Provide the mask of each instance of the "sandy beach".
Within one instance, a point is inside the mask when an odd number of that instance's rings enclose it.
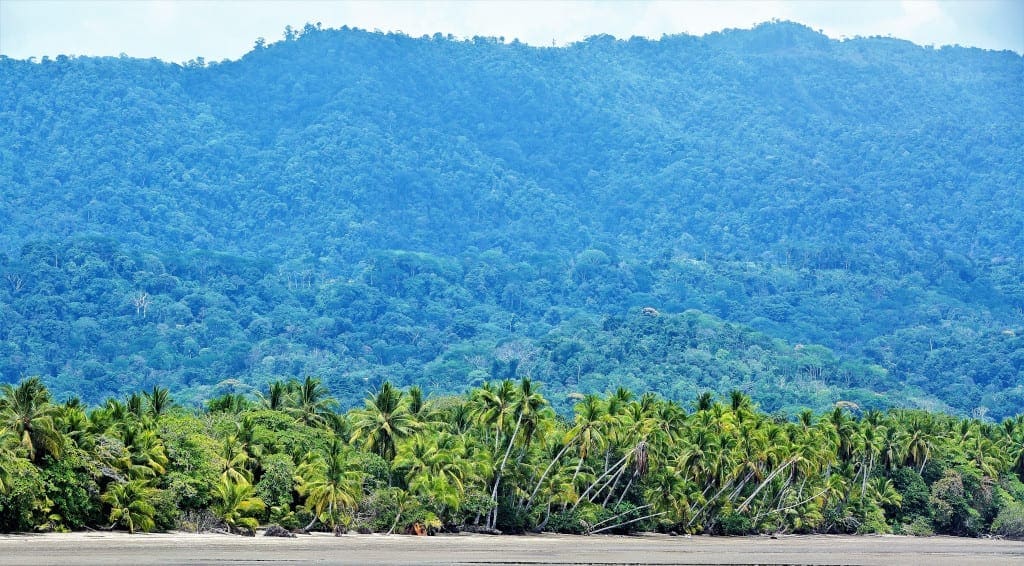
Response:
[[[182,533],[156,534],[90,533],[0,535],[0,564],[110,565],[115,564],[239,564],[296,563],[341,564],[752,564],[969,565],[1024,564],[1024,542],[946,537],[846,536],[719,537],[672,537],[663,535],[582,537],[559,535],[510,536],[454,535],[427,537],[371,535],[346,535],[338,538],[322,533],[289,539]]]

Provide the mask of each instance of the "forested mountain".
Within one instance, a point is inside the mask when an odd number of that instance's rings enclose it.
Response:
[[[764,409],[825,408],[842,399],[866,408],[909,406],[999,418],[1024,410],[1024,58],[1012,52],[923,47],[885,37],[836,41],[794,23],[771,23],[746,31],[622,41],[603,35],[562,48],[540,48],[488,38],[412,37],[348,29],[287,31],[285,41],[258,45],[239,61],[177,65],[154,60],[80,57],[0,62],[0,382],[39,374],[58,396],[73,394],[91,402],[160,384],[182,401],[257,389],[278,378],[317,376],[349,407],[385,380],[450,393],[491,380],[531,376],[563,413],[579,394],[625,386],[687,401],[703,390],[745,390]]]

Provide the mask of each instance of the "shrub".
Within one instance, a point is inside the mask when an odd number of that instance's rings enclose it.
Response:
[[[913,536],[933,536],[935,533],[930,520],[924,517],[916,517],[913,522],[905,525],[905,534]]]
[[[753,533],[753,526],[750,518],[745,515],[733,512],[726,512],[719,518],[719,525],[721,534],[732,536],[747,535]]]
[[[991,531],[994,534],[1001,535],[1010,538],[1024,538],[1024,503],[1016,502],[1010,502],[1000,509],[998,514],[992,524]]]
[[[557,533],[574,534],[583,534],[585,529],[580,516],[578,512],[566,509],[552,514],[547,523],[546,529]]]

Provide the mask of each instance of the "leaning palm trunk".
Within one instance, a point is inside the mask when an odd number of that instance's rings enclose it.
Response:
[[[762,512],[756,515],[753,521],[756,524],[763,516],[774,514],[781,513],[801,506],[819,497],[827,492],[829,488],[827,487],[816,494],[806,499],[802,500],[797,503],[784,507]]]
[[[771,473],[737,509],[741,512],[745,510],[758,494],[780,473],[786,469],[796,461],[795,457],[786,461],[778,468]]]
[[[393,534],[394,531],[402,515],[401,509],[396,515],[396,516],[390,529],[389,530],[386,534]]]
[[[687,527],[690,527],[704,512],[716,500],[728,489],[733,485],[733,480],[726,481],[726,482],[712,498],[706,500],[704,504],[693,516],[687,524]]]
[[[619,518],[630,513],[636,512],[653,506],[653,504],[648,504],[643,506],[620,513],[614,516],[594,524],[589,532],[594,532],[593,529],[594,529]]]
[[[578,506],[590,493],[598,484],[614,470],[618,470],[619,466],[624,466],[626,461],[632,453],[630,452],[610,468],[608,469],[591,484],[577,500],[577,502],[573,505],[572,510],[574,511]],[[592,501],[592,499],[588,499],[588,501]]]
[[[555,457],[547,467],[541,476],[535,487],[521,508],[527,509],[529,508],[547,476],[555,465],[560,461],[563,456],[572,445],[573,443],[569,441]]]
[[[303,532],[308,533],[310,529],[314,526],[319,519],[317,514],[314,510],[312,521],[311,519],[310,523],[303,528]]]
[[[667,514],[667,511],[651,514],[620,523],[613,525],[601,528],[590,532],[590,534],[596,534],[608,530],[616,528],[637,522],[643,520]]]
[[[627,468],[624,464],[614,476],[614,482],[612,483],[606,496],[602,502],[602,507],[606,507],[608,502],[613,494],[622,477],[623,473]],[[594,495],[596,497],[603,489]],[[633,480],[631,478],[630,482]]]
[[[621,504],[621,503],[631,487],[636,476],[634,474],[630,479],[626,486],[623,490],[620,496],[616,502],[616,505]]]
[[[521,425],[523,414],[521,410],[518,419],[512,435],[509,441],[505,454],[499,467],[492,493],[492,499],[495,503],[495,506],[491,513],[491,517],[488,520],[487,527],[494,529],[496,524],[498,513],[497,496],[503,473],[506,463]]]

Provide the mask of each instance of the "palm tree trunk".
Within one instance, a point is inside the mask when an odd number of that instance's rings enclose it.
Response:
[[[642,520],[659,516],[669,513],[666,511],[657,513],[651,514],[641,517],[610,526],[606,527],[596,530],[590,532],[590,534],[596,534],[604,531],[634,523]]]
[[[555,465],[560,460],[567,450],[571,447],[573,443],[569,441],[563,448],[554,458],[545,470],[530,495],[523,507],[528,509],[538,491],[541,487],[548,474]]]
[[[593,529],[615,520],[621,517],[630,513],[636,512],[653,506],[653,504],[648,504],[643,506],[620,513],[614,516],[599,522],[592,526],[591,529]]]
[[[703,513],[708,508],[712,502],[716,501],[726,490],[733,485],[732,480],[728,480],[713,497],[705,501],[705,503],[690,520],[687,525],[687,527],[691,526]]]
[[[401,510],[399,510],[395,518],[391,527],[387,533],[385,534],[393,534],[394,530],[396,527],[400,519],[402,514]]]
[[[602,507],[606,507],[607,503],[613,494],[627,466],[623,465],[620,469],[618,473],[615,474],[614,478],[614,482],[611,486],[605,498],[602,502]]]
[[[616,470],[619,466],[624,464],[632,452],[629,452],[618,462],[596,479],[580,496],[572,508],[573,511],[578,507],[579,503],[590,493],[593,488],[613,470]]]
[[[616,505],[620,504],[623,500],[625,495],[627,494],[635,478],[635,475],[630,477],[630,479],[620,496],[616,502]]]
[[[318,520],[318,516],[316,512],[314,510],[313,517],[313,518],[309,524],[305,526],[302,530],[307,533],[315,524]]]
[[[514,431],[509,441],[509,443],[499,468],[492,493],[492,499],[495,503],[495,507],[492,511],[492,516],[488,522],[488,527],[493,529],[496,523],[498,510],[497,497],[499,487],[502,477],[503,471],[521,425],[523,413],[521,410]]]
[[[737,509],[740,512],[744,511],[750,503],[763,488],[780,473],[783,471],[796,461],[794,458],[790,458],[785,463],[770,474],[754,491]]]
[[[578,475],[585,457],[581,456],[579,459],[572,478],[572,483],[574,483]]]

